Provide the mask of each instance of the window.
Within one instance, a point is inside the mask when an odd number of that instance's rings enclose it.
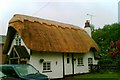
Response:
[[[84,66],[83,63],[83,58],[78,58],[78,66]]]
[[[16,37],[16,45],[18,45],[18,39]]]
[[[16,45],[21,45],[21,39],[19,35],[17,33],[16,38]]]
[[[67,59],[67,63],[70,63],[70,61],[68,57]]]
[[[17,78],[18,77],[14,69],[13,68],[8,66],[9,67],[3,67],[2,70],[3,73],[10,77],[16,77]]]
[[[51,71],[51,62],[43,62],[43,71],[47,72],[45,71]]]
[[[92,58],[88,58],[88,65],[91,64],[93,64],[93,59]]]
[[[21,45],[21,38],[19,36],[18,41],[19,39],[19,45]]]
[[[70,63],[69,54],[67,54],[67,64],[69,64]]]

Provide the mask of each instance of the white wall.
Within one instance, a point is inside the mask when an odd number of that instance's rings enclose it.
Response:
[[[89,71],[88,62],[88,58],[92,58],[93,60],[93,64],[97,64],[97,60],[94,59],[94,53],[90,52],[88,53],[73,53],[74,55],[74,60],[75,58],[74,63],[74,74],[84,73],[88,73]],[[72,66],[72,56],[70,53],[70,64],[67,64],[67,60],[66,53],[64,57],[65,67],[65,75],[68,75],[73,74],[72,71],[73,67]],[[83,66],[78,65],[78,58],[79,58],[82,57],[83,59]]]
[[[86,58],[87,58],[93,58],[93,64],[97,64],[98,62],[98,60],[95,60],[94,55],[94,53],[90,52],[87,54],[86,53]],[[87,60],[88,60],[89,59],[87,59]]]
[[[84,53],[78,54],[74,54],[74,58],[76,58],[76,62],[75,60],[74,62],[75,62],[74,68],[75,68],[74,72],[75,70],[75,73],[88,73],[89,71],[88,62],[88,58],[92,58],[93,60],[93,64],[97,64],[97,60],[94,59],[94,53],[90,52],[88,53]],[[77,59],[80,57],[83,57],[83,65],[85,66],[78,66],[78,61],[77,63],[78,60]]]
[[[89,72],[88,69],[88,63],[86,53],[82,53],[80,54],[74,54],[74,58],[77,59],[73,62],[76,64],[74,66],[75,70],[74,68],[75,73],[85,73]],[[82,57],[83,59],[83,66],[78,65],[78,58],[79,58]]]
[[[30,58],[30,64],[34,65],[41,73],[43,72],[43,64],[39,62],[40,59],[44,59],[44,61],[50,61],[51,63],[51,71],[53,72],[48,72],[42,73],[45,74],[50,78],[62,78],[63,76],[63,64],[62,53],[47,53],[39,52],[36,52],[32,53],[32,54]],[[57,65],[56,63],[57,61]]]

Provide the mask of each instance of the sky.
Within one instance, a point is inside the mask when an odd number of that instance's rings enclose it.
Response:
[[[116,23],[118,22],[118,3],[120,0],[0,0],[0,35],[6,35],[7,33],[7,32],[9,21],[13,16],[13,15],[18,14],[22,14],[36,17],[45,19],[52,20],[64,23],[71,24],[78,26],[82,28],[84,28],[84,24],[86,20],[90,20],[90,21],[94,26],[97,30],[97,28],[102,28],[104,25]]]

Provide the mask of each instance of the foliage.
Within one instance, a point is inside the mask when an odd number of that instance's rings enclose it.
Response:
[[[115,23],[111,25],[106,25],[102,28],[96,29],[92,31],[92,36],[93,38],[99,46],[101,50],[101,52],[99,52],[102,57],[101,58],[99,61],[99,65],[102,66],[107,66],[105,67],[113,66],[117,66],[119,70],[120,68],[120,24],[116,23]]]
[[[116,45],[114,45],[114,42],[112,41],[110,42],[110,48],[109,50],[108,53],[110,53],[112,55],[112,58],[116,58],[117,56],[120,56],[120,39],[116,41]],[[114,47],[114,46],[116,46]]]
[[[101,55],[106,54],[107,54],[107,53],[110,48],[110,43],[111,41],[116,42],[120,37],[120,24],[116,23],[115,23],[111,25],[106,25],[102,28],[96,29],[93,31],[92,32],[92,36],[93,38],[96,42],[100,48],[101,50]]]
[[[114,63],[112,59],[111,60],[111,55],[109,54],[105,54],[107,55],[102,56],[99,61],[98,64],[101,66],[108,66],[113,64]]]

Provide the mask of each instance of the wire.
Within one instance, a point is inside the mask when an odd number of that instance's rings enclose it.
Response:
[[[49,0],[47,3],[40,8],[38,9],[39,10],[32,14],[34,15],[38,13],[47,6],[49,5],[47,4],[49,4],[51,0]]]

